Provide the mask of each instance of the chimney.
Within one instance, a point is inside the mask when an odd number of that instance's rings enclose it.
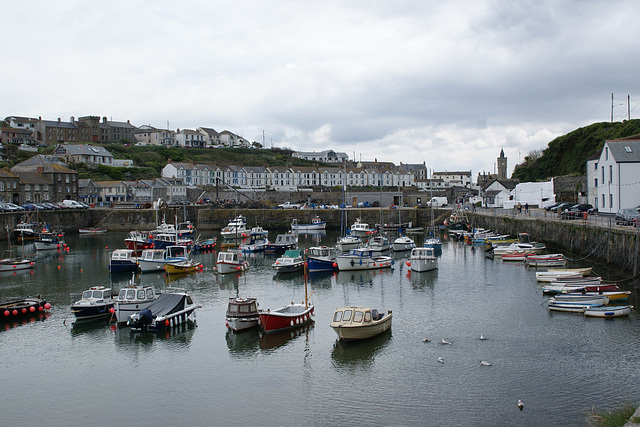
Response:
[[[75,121],[74,116],[71,116],[70,118],[70,122],[73,124]]]
[[[61,123],[61,118],[58,118],[58,123]]]
[[[44,169],[43,166],[38,166],[36,169],[37,172],[39,173],[43,173]]]
[[[106,124],[107,122],[107,117],[105,116],[103,116],[103,123]]]

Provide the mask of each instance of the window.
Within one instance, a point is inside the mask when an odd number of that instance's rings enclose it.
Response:
[[[595,178],[595,186],[597,189],[598,185],[598,180],[599,179]]]
[[[359,311],[355,311],[353,321],[356,322],[362,322],[364,314],[363,312]]]
[[[610,207],[613,207],[613,194],[609,194],[610,202]]]
[[[605,177],[604,166],[601,167],[602,179],[603,184],[605,181]]]
[[[605,208],[606,206],[605,200],[605,196],[606,195],[602,194],[602,207]]]
[[[370,322],[371,320],[371,312],[367,311],[365,314],[364,319],[365,322]]]
[[[605,160],[608,160],[608,147],[605,147]]]
[[[352,310],[345,310],[344,313],[343,317],[343,321],[349,321],[351,318]]]
[[[333,320],[334,322],[338,322],[341,321],[342,317],[342,311],[336,311],[334,314]]]

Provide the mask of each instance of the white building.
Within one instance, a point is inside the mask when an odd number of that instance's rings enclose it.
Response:
[[[592,184],[595,188],[596,194],[588,196],[590,202],[595,201],[594,207],[598,207],[599,212],[616,213],[619,209],[640,206],[640,139],[606,140],[597,163],[588,160],[587,164],[588,178],[592,181],[588,186]]]
[[[348,154],[341,152],[336,152],[333,150],[325,150],[318,152],[293,152],[292,157],[304,159],[313,161],[317,161],[327,163],[345,163],[348,159]]]
[[[176,144],[182,147],[199,148],[205,148],[207,144],[208,139],[206,135],[198,131],[191,130],[187,129],[178,129],[175,135]]]
[[[445,187],[449,187],[460,186],[470,188],[471,184],[471,171],[464,171],[440,172],[434,171],[432,174],[432,179],[441,179],[444,183]]]
[[[531,206],[545,207],[555,203],[555,198],[553,180],[546,182],[534,182],[518,183],[512,191],[511,190],[512,199],[515,204],[520,203],[523,207],[526,203]]]

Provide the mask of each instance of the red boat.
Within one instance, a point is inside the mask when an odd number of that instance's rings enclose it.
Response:
[[[125,240],[125,244],[127,249],[135,250],[137,252],[141,251],[145,249],[150,249],[154,248],[153,242],[150,240],[147,232],[134,231],[130,231],[128,236]]]
[[[259,314],[261,326],[266,333],[278,332],[299,327],[312,322],[312,316],[314,316],[314,306],[305,304],[289,304],[274,310],[260,310]]]
[[[531,253],[517,253],[513,254],[502,254],[500,258],[504,261],[513,261],[515,262],[524,261],[528,258],[526,257],[535,256],[535,254]]]

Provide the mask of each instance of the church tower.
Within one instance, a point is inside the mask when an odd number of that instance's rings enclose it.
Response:
[[[507,179],[507,158],[505,157],[503,149],[501,149],[500,155],[497,159],[498,180],[499,179]]]

